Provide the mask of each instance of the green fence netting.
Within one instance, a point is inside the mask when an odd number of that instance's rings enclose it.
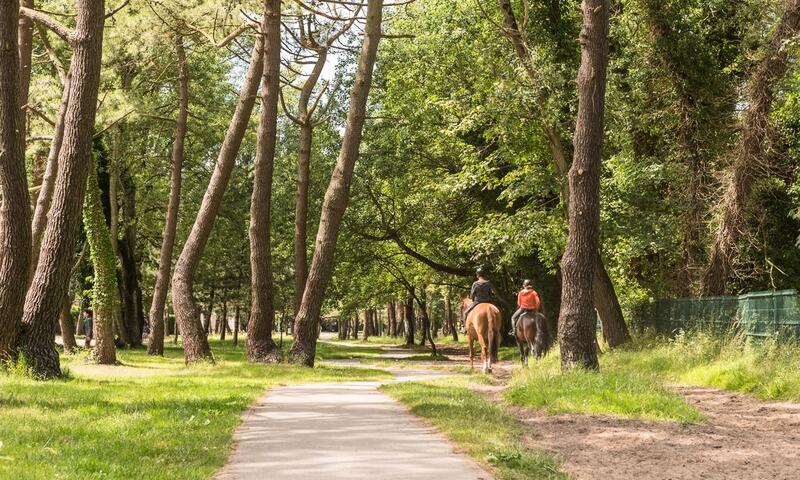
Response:
[[[713,297],[678,299],[665,299],[642,305],[633,312],[633,327],[640,329],[653,329],[658,333],[671,334],[679,330],[700,329],[720,333],[741,332],[750,337],[768,337],[783,336],[800,338],[800,304],[797,290],[754,292],[732,297]]]

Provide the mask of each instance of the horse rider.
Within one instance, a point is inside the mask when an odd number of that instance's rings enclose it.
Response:
[[[488,275],[482,267],[477,268],[475,273],[477,280],[473,283],[471,288],[470,297],[473,303],[470,305],[464,313],[465,321],[471,311],[480,303],[491,303],[492,294],[495,290],[494,286],[488,278]]]
[[[509,334],[514,335],[516,330],[516,324],[519,317],[526,313],[533,312],[539,309],[541,303],[538,293],[533,288],[532,281],[528,279],[523,281],[522,290],[518,292],[517,300],[518,308],[512,316],[512,327]]]

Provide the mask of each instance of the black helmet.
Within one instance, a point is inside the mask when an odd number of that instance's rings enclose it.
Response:
[[[487,276],[486,270],[482,267],[478,267],[475,272],[476,276],[485,277]]]
[[[523,282],[523,287],[532,287],[533,285],[532,280],[528,279],[525,279]]]

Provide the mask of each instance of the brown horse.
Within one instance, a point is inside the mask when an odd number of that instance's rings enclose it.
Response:
[[[553,341],[553,337],[544,315],[539,312],[526,312],[521,315],[517,321],[514,333],[520,352],[522,365],[527,366],[530,355],[533,353],[537,360],[544,356],[552,346]]]
[[[498,351],[501,334],[502,319],[499,309],[490,303],[480,303],[469,314],[465,320],[471,368],[474,368],[474,342],[477,338],[481,348],[481,357],[484,373],[492,373],[492,362],[498,362]],[[462,315],[472,303],[469,298],[464,298],[461,303],[461,309]]]

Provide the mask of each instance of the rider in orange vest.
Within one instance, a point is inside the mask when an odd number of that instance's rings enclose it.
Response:
[[[541,303],[538,293],[533,288],[531,280],[527,279],[523,281],[523,288],[518,294],[518,308],[512,316],[512,329],[509,333],[514,336],[516,328],[516,323],[520,316],[526,313],[535,311],[539,309]]]

